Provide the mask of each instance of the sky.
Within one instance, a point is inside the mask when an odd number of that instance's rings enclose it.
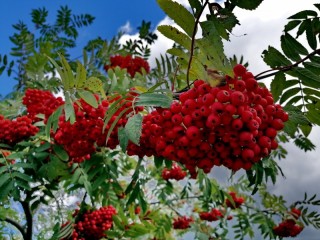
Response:
[[[131,31],[121,39],[122,43],[129,38],[136,37],[136,29],[143,20],[152,22],[153,29],[162,24],[175,24],[167,18],[154,0],[133,0],[111,1],[94,0],[88,1],[79,0],[69,1],[17,0],[7,1],[1,0],[3,3],[0,18],[0,35],[1,41],[0,54],[9,53],[11,45],[8,38],[13,32],[11,25],[18,22],[18,20],[29,21],[31,9],[45,6],[53,17],[60,5],[68,5],[75,14],[89,13],[97,18],[92,26],[87,27],[80,32],[79,46],[83,46],[87,41],[98,36],[103,38],[110,39],[124,26]],[[235,13],[242,25],[236,27],[230,41],[225,43],[225,51],[228,56],[235,54],[239,57],[243,54],[245,61],[249,61],[249,70],[256,74],[268,69],[261,58],[261,54],[269,45],[279,48],[282,31],[288,17],[302,9],[314,9],[312,5],[319,1],[311,0],[300,1],[296,0],[266,0],[254,11],[236,9]],[[268,187],[274,194],[282,194],[289,203],[302,199],[306,191],[310,196],[316,192],[320,198],[319,190],[320,174],[320,152],[319,147],[314,151],[305,153],[291,143],[284,145],[288,152],[288,157],[278,162],[287,178],[278,177],[277,183]],[[150,63],[154,65],[154,58],[172,46],[172,42],[161,35],[156,31],[159,35],[158,41],[152,45]],[[296,239],[300,240],[304,239],[313,240],[319,239],[319,232],[309,227],[304,230]],[[9,92],[14,82],[2,77],[0,79],[0,94],[4,95]],[[311,139],[315,145],[320,147],[320,128],[315,128],[311,134]],[[224,180],[229,176],[223,169],[215,168],[211,176]],[[186,4],[188,0],[178,0],[181,4]]]

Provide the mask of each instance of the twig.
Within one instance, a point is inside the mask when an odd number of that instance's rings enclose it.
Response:
[[[260,73],[255,76],[255,79],[258,80],[259,80],[270,77],[275,75],[279,72],[285,72],[290,70],[307,60],[313,56],[317,54],[320,54],[320,49],[316,49],[318,50],[315,50],[311,53],[309,54],[305,57],[301,59],[293,64],[286,66],[276,68],[267,70]],[[269,73],[269,74],[265,75],[262,74],[268,73]],[[271,73],[268,72],[272,72],[274,73]],[[274,72],[272,71],[276,71]]]
[[[187,73],[186,79],[188,88],[190,88],[189,75],[190,70],[193,56],[194,52],[195,38],[196,32],[197,34],[197,29],[200,19],[201,16],[205,8],[209,1],[207,0],[206,1],[202,7],[202,8],[197,17],[196,20],[193,31],[191,46],[190,52],[190,56],[188,64]]]
[[[23,227],[24,226],[22,226],[17,222],[14,220],[7,217],[2,221],[4,221],[12,225],[17,228],[23,237],[23,239],[27,239],[26,237],[26,233]]]

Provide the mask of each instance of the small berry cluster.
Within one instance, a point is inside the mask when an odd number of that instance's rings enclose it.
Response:
[[[124,56],[116,55],[110,57],[110,65],[105,65],[104,68],[107,71],[114,68],[118,66],[123,69],[127,69],[127,71],[132,78],[134,77],[137,72],[141,73],[142,75],[142,69],[144,69],[146,73],[150,73],[150,67],[147,61],[140,57],[133,57],[130,55]]]
[[[194,221],[192,217],[180,216],[182,217],[175,218],[173,224],[173,228],[176,229],[186,229],[190,227],[190,223],[192,223]]]
[[[244,202],[244,198],[242,197],[237,197],[236,193],[234,192],[230,192],[229,194],[232,198],[234,202],[234,204],[228,199],[226,199],[226,204],[229,208],[234,209],[239,208]]]
[[[0,142],[10,145],[13,145],[23,140],[35,135],[38,131],[39,130],[36,126],[32,125],[32,121],[29,117],[25,116],[18,117],[14,120],[6,119],[4,116],[0,115]]]
[[[303,226],[297,224],[296,220],[301,216],[301,211],[298,209],[294,208],[293,207],[289,213],[289,214],[293,216],[293,219],[289,218],[284,220],[278,225],[273,228],[273,230],[274,234],[280,237],[294,237],[301,233],[302,229],[303,231]]]
[[[25,105],[27,109],[28,117],[32,119],[33,121],[34,122],[39,120],[41,120],[35,116],[40,113],[45,115],[45,122],[53,112],[60,106],[65,103],[61,97],[56,98],[50,91],[41,90],[37,89],[27,89],[24,96],[22,100],[23,104]]]
[[[80,216],[76,216],[77,221],[74,225],[74,230],[71,237],[72,240],[97,240],[106,237],[105,231],[109,230],[112,226],[112,216],[116,214],[116,209],[110,205],[106,207],[101,207],[100,209],[92,211],[89,210]]]
[[[215,208],[214,208],[209,212],[203,212],[199,213],[199,215],[201,220],[205,220],[210,222],[219,220],[219,219],[223,218],[223,214],[222,213],[219,209]]]
[[[252,165],[270,154],[271,150],[276,149],[278,145],[276,139],[277,131],[281,130],[288,119],[288,115],[279,104],[275,104],[272,96],[268,89],[259,86],[252,73],[247,71],[243,65],[235,65],[234,70],[234,78],[227,76],[225,86],[212,87],[202,80],[195,81],[193,87],[189,90],[180,94],[179,101],[174,101],[169,109],[159,108],[144,117],[142,135],[140,141],[140,152],[135,152],[129,149],[128,154],[136,154],[140,156],[144,152],[147,156],[151,155],[160,156],[184,164],[193,178],[196,174],[196,168],[202,168],[207,174],[213,166],[223,165],[232,170],[236,171],[242,168],[246,170],[250,169]]]
[[[180,166],[176,164],[173,164],[171,169],[164,168],[162,172],[162,178],[165,180],[173,179],[177,180],[181,180],[184,179],[187,174],[186,172],[182,170]]]

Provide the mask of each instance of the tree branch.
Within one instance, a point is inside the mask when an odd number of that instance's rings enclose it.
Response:
[[[24,201],[20,201],[21,204],[23,208],[25,215],[27,224],[26,233],[24,240],[32,240],[33,228],[33,220],[31,210],[29,204],[29,202]]]
[[[4,221],[12,225],[19,230],[19,231],[23,237],[23,239],[26,239],[26,233],[23,226],[22,226],[17,222],[14,220],[7,217],[3,220],[1,221]]]
[[[275,75],[279,72],[285,72],[291,70],[295,67],[296,67],[300,64],[304,62],[313,56],[317,54],[320,54],[320,49],[316,49],[318,50],[315,50],[311,53],[309,54],[305,57],[301,59],[293,64],[286,66],[276,68],[267,70],[256,75],[255,78],[257,80],[259,80],[267,78]],[[262,74],[268,73],[270,73],[269,74],[264,75]],[[273,72],[274,70],[276,72]],[[268,72],[272,72],[273,73],[271,73]]]

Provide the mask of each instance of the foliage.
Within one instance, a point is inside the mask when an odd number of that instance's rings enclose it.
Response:
[[[140,66],[139,61],[145,66],[150,55],[150,45],[156,41],[157,35],[153,33],[150,22],[143,21],[139,29],[139,38],[120,45],[121,33],[109,41],[99,38],[89,41],[83,51],[83,60],[70,60],[67,50],[75,46],[79,28],[92,24],[94,17],[88,14],[74,15],[67,6],[59,8],[54,25],[47,23],[48,12],[45,8],[33,10],[31,14],[37,33],[32,33],[27,25],[21,21],[13,26],[16,32],[10,39],[15,45],[10,55],[15,60],[9,61],[7,55],[0,55],[0,75],[6,70],[9,77],[13,71],[18,82],[13,92],[0,102],[0,126],[4,128],[7,119],[15,122],[18,116],[25,115],[37,129],[37,133],[16,142],[0,138],[0,237],[4,236],[10,227],[25,239],[54,239],[87,238],[83,229],[93,231],[107,239],[175,239],[189,235],[196,239],[233,239],[258,238],[279,239],[286,234],[282,226],[288,224],[300,233],[304,226],[320,229],[320,214],[314,208],[320,205],[316,194],[309,197],[307,192],[302,201],[288,202],[282,197],[268,192],[268,182],[275,184],[278,176],[283,174],[277,162],[286,157],[287,151],[281,144],[291,141],[305,152],[314,150],[315,146],[308,137],[313,128],[319,124],[319,60],[317,47],[320,24],[318,16],[319,4],[315,4],[316,10],[304,10],[288,18],[288,22],[280,39],[281,51],[271,46],[263,52],[263,59],[272,69],[254,76],[245,69],[248,64],[240,65],[244,59],[230,58],[224,55],[223,41],[228,40],[233,29],[239,22],[233,12],[235,7],[251,10],[257,9],[262,0],[247,1],[230,0],[221,5],[204,0],[189,0],[190,10],[173,0],[158,0],[159,5],[178,26],[165,25],[157,27],[160,33],[174,41],[174,46],[156,59],[156,65],[150,72]],[[202,97],[202,106],[207,99],[205,93],[209,88],[211,94],[216,91],[212,102],[233,105],[240,109],[238,101],[245,101],[238,84],[246,81],[243,91],[251,104],[248,108],[258,105],[266,112],[265,119],[261,118],[253,138],[259,141],[266,130],[259,126],[261,122],[275,127],[270,134],[269,142],[258,143],[269,147],[255,153],[242,143],[237,159],[228,164],[220,162],[208,163],[209,156],[202,156],[196,166],[191,166],[183,161],[181,156],[178,162],[173,156],[187,152],[184,146],[198,147],[196,138],[204,137],[189,126],[188,121],[170,114],[191,111],[197,108],[187,109],[186,100],[193,102],[192,91],[199,91],[198,95]],[[179,146],[172,144],[173,149],[166,155],[151,148],[156,145],[161,151],[161,136],[173,136],[182,132],[189,136],[179,140]],[[213,166],[222,164],[232,169],[227,187],[209,174]],[[120,61],[109,67],[114,56],[133,57],[139,60],[133,73]],[[222,123],[227,132],[233,120],[245,120],[243,110],[232,113],[232,118]],[[270,88],[272,94],[254,81],[273,76]],[[105,216],[107,226],[100,224],[98,219],[87,219],[95,215]],[[255,111],[247,113],[248,119],[244,128],[247,132]],[[78,204],[66,204],[62,199],[74,196]],[[13,202],[21,207],[21,216],[9,207]],[[234,165],[242,159],[249,163],[241,170]],[[103,212],[106,206],[112,206],[116,213]],[[305,34],[309,46],[305,47],[300,41]],[[208,145],[203,144],[196,153],[200,155]],[[192,120],[198,128],[204,129],[203,123]],[[161,130],[156,123],[168,120]],[[182,221],[180,230],[175,227],[174,221]],[[51,215],[44,220],[43,215],[49,208]],[[261,154],[255,162],[250,153]],[[42,229],[35,228],[34,223],[44,224]],[[63,99],[52,95],[58,93],[63,94]],[[202,19],[203,13],[207,8],[209,13]],[[235,100],[227,94],[238,94]],[[174,120],[179,123],[176,128],[172,128]],[[219,148],[218,144],[214,146],[208,144],[209,148]],[[3,135],[11,135],[7,128]],[[167,171],[176,173],[171,175],[165,175]],[[160,132],[171,127],[172,131]],[[254,100],[254,95],[259,95],[258,100]],[[193,112],[188,115],[197,118]],[[249,149],[246,155],[242,152]]]

